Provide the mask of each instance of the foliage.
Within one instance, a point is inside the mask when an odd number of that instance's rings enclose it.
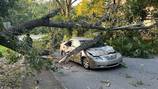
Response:
[[[149,11],[146,10],[146,7],[151,7],[152,5],[155,9],[156,11],[157,7],[157,3],[158,4],[157,0],[150,0],[152,1],[144,0],[129,0],[122,4],[118,2],[114,3],[110,1],[106,0],[98,0],[100,1],[94,0],[83,0],[75,9],[76,15],[80,17],[76,17],[79,18],[81,18],[86,21],[88,20],[91,23],[101,20],[98,18],[100,15],[104,15],[108,18],[102,22],[101,25],[104,27],[110,27],[127,25],[133,23],[143,21],[149,13]],[[157,54],[157,37],[151,36],[146,38],[149,38],[149,41],[147,41],[143,38],[147,36],[145,35],[151,35],[147,33],[141,35],[141,32],[137,31],[114,31],[112,32],[106,32],[104,42],[107,42],[108,44],[113,46],[116,50],[120,52],[124,55],[126,56],[137,57],[148,57],[152,55],[153,54]],[[95,35],[91,33],[95,33],[95,31],[88,30],[86,31],[87,30],[83,31],[85,37],[89,37],[93,38]],[[95,12],[96,13],[101,13],[99,14],[93,14],[95,8],[100,9]],[[153,11],[150,11],[150,16],[151,15],[153,14]],[[79,33],[81,31],[82,33],[82,29],[79,29]],[[98,5],[97,6],[97,7],[94,6]]]
[[[4,57],[5,54],[6,56],[8,48],[5,47],[0,45],[0,57]]]
[[[143,21],[146,17],[147,16],[149,11],[151,11],[150,15],[151,13],[152,15],[158,12],[156,11],[158,7],[158,1],[156,0],[128,0],[126,4],[124,5],[126,10],[125,15],[126,13],[126,18],[129,18],[131,20],[136,21],[137,18],[138,20],[138,18]],[[148,9],[150,8],[154,9],[152,10]]]
[[[0,52],[4,54],[6,53],[7,49],[6,47],[0,45]]]
[[[0,3],[0,17],[4,17],[9,14],[10,13],[8,13],[10,8],[12,8],[15,4],[16,0],[1,0]]]
[[[93,23],[101,20],[101,15],[106,15],[108,18],[100,24],[102,25],[100,26],[107,27],[122,26],[131,23],[139,22],[144,20],[148,14],[149,13],[145,10],[147,6],[152,6],[157,10],[158,2],[157,0],[127,0],[126,4],[121,4],[117,3],[114,5],[112,1],[110,0],[82,0],[77,6],[73,7],[76,9],[71,9],[71,12],[70,12],[65,13],[65,15],[68,13],[70,16],[70,18],[66,18],[66,17],[60,14],[60,15],[53,17],[54,21],[63,21],[73,20],[77,22],[83,22],[81,19],[85,22],[88,23]],[[12,23],[12,25],[16,25],[17,23],[21,23],[25,21],[31,20],[35,18],[39,18],[52,10],[56,6],[55,0],[50,1],[52,2],[40,3],[34,2],[34,0],[1,0],[0,3],[2,4],[0,7],[0,29],[2,29],[3,28],[2,23],[4,21],[8,21]],[[145,36],[140,36],[140,32],[122,31],[117,31],[115,32],[106,32],[105,39],[104,41],[113,46],[120,52],[124,55],[126,56],[139,57],[147,57],[148,55],[158,53],[157,50],[157,37],[156,37],[152,40],[150,42],[146,42],[143,38]],[[85,29],[81,28],[73,29],[72,28],[68,29],[62,29],[50,28],[43,27],[39,28],[35,28],[31,33],[37,34],[42,33],[48,33],[48,35],[44,38],[41,40],[35,40],[34,45],[35,49],[31,50],[30,57],[28,54],[27,57],[28,58],[30,63],[32,63],[30,66],[36,69],[41,69],[36,65],[41,65],[39,66],[45,65],[41,62],[44,61],[38,55],[38,53],[45,49],[58,48],[60,43],[63,39],[65,40],[69,39],[73,36],[82,36],[89,37],[93,38],[94,37],[97,30],[92,31],[91,29]],[[17,54],[13,52],[14,53],[11,52],[7,55],[9,55],[7,59],[12,60],[10,61],[16,62],[18,58]],[[69,8],[65,6],[65,1],[58,0],[61,1],[65,11]],[[6,51],[1,51],[2,48],[0,46],[0,50],[2,54]],[[117,8],[114,8],[115,6],[116,5]],[[72,8],[72,5],[70,7]],[[153,13],[157,13],[157,11],[156,12]],[[52,29],[51,31],[49,30]]]
[[[44,68],[49,69],[51,69],[51,67],[53,64],[52,65],[52,60],[45,59],[40,56],[39,55],[40,51],[39,53],[38,49],[31,49],[28,55],[25,55],[25,58],[29,64],[29,68],[30,66],[31,68],[36,70],[39,71]]]
[[[8,1],[4,0],[1,0],[0,3],[0,32],[2,27],[3,29],[3,26],[2,21],[3,21],[5,17],[9,15],[9,9],[10,9],[14,6],[15,2],[15,0],[6,0]]]
[[[104,12],[105,6],[104,8],[105,0],[82,0],[82,1],[79,5],[75,7],[76,11],[76,15],[80,16],[84,14],[85,15],[90,16],[94,15],[97,16],[102,16]]]
[[[11,64],[15,63],[19,60],[20,60],[21,57],[19,53],[18,55],[18,53],[13,51],[9,49],[6,51],[6,54],[4,56],[9,64]]]
[[[61,29],[57,29],[53,28],[52,30],[55,30],[48,33],[45,34],[45,37],[44,35],[41,39],[35,40],[34,39],[33,46],[34,47],[40,51],[46,50],[50,50],[51,51],[56,49],[60,47],[59,46],[64,37],[64,33]]]
[[[126,56],[137,57],[141,57],[146,58],[151,56],[151,54],[153,54],[157,53],[157,45],[158,43],[155,39],[154,43],[153,41],[146,42],[146,40],[142,39],[142,38],[139,33],[133,32],[119,32],[119,34],[113,34],[113,36],[109,39],[107,39],[107,43],[113,46],[116,50],[120,52],[124,55]]]

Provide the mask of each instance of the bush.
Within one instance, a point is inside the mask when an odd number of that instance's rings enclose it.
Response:
[[[4,55],[9,64],[17,62],[20,58],[21,58],[19,54],[13,51],[8,49],[5,55]]]
[[[157,46],[158,42],[155,40],[147,42],[144,40],[142,38],[138,33],[131,32],[127,32],[126,34],[124,33],[120,34],[119,32],[119,36],[117,33],[117,36],[113,37],[111,37],[111,38],[107,40],[107,43],[113,46],[117,51],[121,52],[124,56],[137,57],[147,58],[154,54],[157,54]]]
[[[28,55],[25,55],[25,58],[29,64],[29,67],[32,69],[39,71],[44,68],[49,69],[51,69],[52,64],[53,66],[52,62],[54,61],[50,60],[49,60],[45,58],[46,59],[43,58],[39,55],[40,51],[40,50],[33,48],[32,50],[31,48]]]

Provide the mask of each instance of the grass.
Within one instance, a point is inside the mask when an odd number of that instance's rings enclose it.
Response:
[[[6,51],[7,48],[4,47],[0,45],[0,52],[2,52]]]
[[[0,53],[2,53],[2,55],[6,54],[7,52],[7,48],[3,46],[0,45]]]

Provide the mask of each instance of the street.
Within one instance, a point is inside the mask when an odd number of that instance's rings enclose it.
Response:
[[[88,70],[84,69],[82,66],[72,62],[70,62],[62,67],[64,68],[62,69],[58,72],[55,74],[56,78],[60,81],[65,88],[66,89],[158,89],[158,59],[157,57],[150,59],[133,58],[129,58],[125,57],[124,60],[126,67],[118,67],[107,69]]]

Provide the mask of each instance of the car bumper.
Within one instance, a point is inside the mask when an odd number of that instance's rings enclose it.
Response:
[[[94,69],[97,68],[109,68],[118,66],[122,63],[122,59],[124,58],[120,57],[109,61],[102,62],[94,61],[92,61],[90,63],[90,68]]]

